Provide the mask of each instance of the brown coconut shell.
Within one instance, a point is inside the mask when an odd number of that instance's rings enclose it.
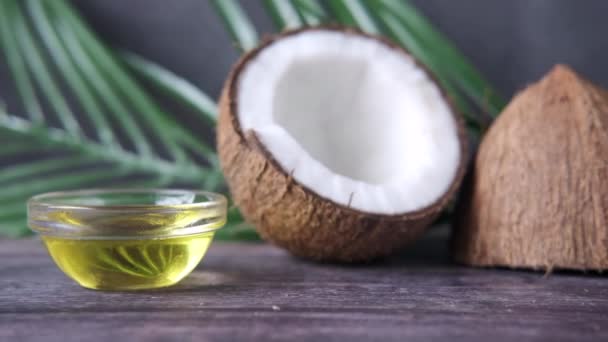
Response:
[[[447,205],[459,186],[465,171],[466,139],[464,127],[460,116],[456,116],[462,158],[457,174],[447,192],[434,204],[418,211],[399,215],[380,215],[361,212],[335,203],[318,195],[306,187],[297,183],[273,158],[252,131],[242,132],[236,113],[239,105],[236,100],[238,91],[237,81],[243,68],[264,49],[284,37],[303,33],[309,30],[339,30],[345,34],[371,36],[354,30],[324,27],[293,30],[268,39],[257,48],[243,56],[232,70],[225,84],[219,105],[220,113],[218,124],[217,146],[224,175],[235,202],[248,222],[254,225],[262,238],[288,250],[294,255],[320,261],[343,262],[356,262],[367,261],[388,255],[417,238],[436,218]],[[372,37],[406,55],[405,51],[388,41]]]
[[[501,266],[550,270],[555,268],[581,270],[602,270],[608,268],[608,92],[583,79],[567,66],[558,65],[546,76],[517,95],[493,124],[482,141],[476,159],[473,173],[465,186],[466,190],[460,210],[462,215],[454,237],[455,258],[462,263],[480,266]]]

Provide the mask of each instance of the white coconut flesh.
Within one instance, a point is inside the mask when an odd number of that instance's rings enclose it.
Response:
[[[457,125],[452,112],[434,81],[406,54],[372,38],[338,31],[303,31],[284,37],[265,48],[245,65],[237,79],[237,116],[242,132],[253,130],[265,148],[286,173],[291,174],[296,182],[322,197],[340,205],[367,213],[394,215],[408,213],[430,206],[446,193],[456,176],[461,157]]]

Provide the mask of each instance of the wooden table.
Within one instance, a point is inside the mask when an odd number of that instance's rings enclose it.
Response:
[[[177,287],[156,291],[124,293],[100,292],[83,289],[68,279],[55,267],[38,240],[0,241],[0,341],[122,341],[202,341],[206,340],[265,341],[281,340],[298,341],[351,341],[366,340],[389,341],[522,341],[535,340],[608,341],[608,280],[606,276],[563,273],[548,275],[524,271],[475,269],[451,265],[447,257],[443,234],[434,233],[402,256],[380,263],[362,266],[319,265],[292,258],[279,249],[263,244],[235,244],[215,243],[201,266]]]

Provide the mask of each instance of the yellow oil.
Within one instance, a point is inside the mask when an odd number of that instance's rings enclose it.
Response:
[[[176,237],[152,239],[119,239],[113,240],[79,239],[44,236],[42,238],[51,256],[62,271],[84,287],[93,289],[114,290],[130,290],[156,288],[173,285],[189,274],[196,266],[205,254],[213,238],[213,232]]]

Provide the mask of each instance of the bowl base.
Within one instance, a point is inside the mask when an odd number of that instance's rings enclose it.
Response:
[[[136,284],[127,284],[123,285],[117,284],[113,284],[109,286],[103,283],[95,284],[79,282],[74,279],[81,287],[91,290],[100,291],[132,291],[149,290],[160,289],[170,287],[175,285],[181,281],[182,279],[173,280],[169,281],[157,281],[152,283]]]

